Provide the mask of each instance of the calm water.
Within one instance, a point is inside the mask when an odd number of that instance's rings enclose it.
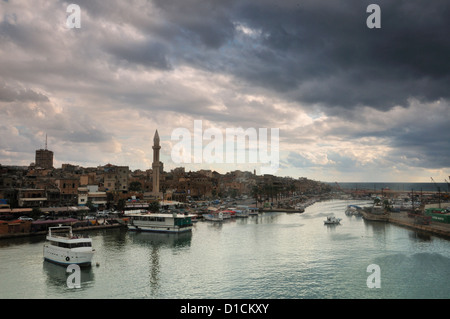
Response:
[[[418,194],[422,191],[426,192],[429,191],[436,192],[439,190],[443,193],[450,191],[450,184],[445,183],[441,182],[431,183],[391,183],[381,182],[369,183],[345,182],[343,183],[339,183],[339,186],[344,189],[349,189],[353,190],[362,189],[378,191],[382,190],[387,188],[394,191],[402,191],[409,192],[412,190]],[[335,186],[335,183],[329,183],[330,185]]]
[[[42,258],[42,249],[44,238],[34,238],[0,241],[0,298],[184,298],[222,298],[226,299],[257,298],[424,298],[448,298],[450,294],[450,241],[434,237],[420,236],[411,231],[393,225],[369,222],[359,218],[345,216],[345,205],[362,203],[353,201],[326,201],[311,206],[302,214],[268,213],[246,219],[235,219],[219,224],[208,222],[197,222],[191,234],[180,236],[163,234],[133,233],[117,229],[90,232],[97,252],[94,261],[100,264],[82,272],[80,289],[67,288],[65,268],[44,262]],[[368,288],[366,282],[369,275],[366,268],[373,263],[380,266],[381,288]],[[331,213],[343,219],[340,226],[325,226],[322,221]]]

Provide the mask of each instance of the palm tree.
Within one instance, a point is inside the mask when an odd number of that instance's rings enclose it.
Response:
[[[261,195],[261,190],[259,186],[255,185],[254,185],[251,190],[251,196],[255,198],[256,206],[256,208],[259,200],[259,196]]]
[[[158,212],[160,208],[160,205],[158,201],[155,201],[149,204],[149,210],[153,213]]]

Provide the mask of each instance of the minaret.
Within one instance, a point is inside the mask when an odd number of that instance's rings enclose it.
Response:
[[[159,152],[161,148],[160,143],[160,139],[158,133],[158,131],[156,130],[153,141],[154,143],[152,149],[153,147],[153,162],[152,166],[153,174],[153,191],[152,191],[155,196],[159,196],[160,192],[159,191],[159,185],[160,177],[159,175],[160,171],[160,167]]]

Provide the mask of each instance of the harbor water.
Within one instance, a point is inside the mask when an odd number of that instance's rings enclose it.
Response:
[[[131,299],[196,299],[200,298],[223,299],[323,299],[450,298],[450,241],[432,236],[418,234],[413,231],[392,224],[366,221],[360,217],[345,215],[345,207],[350,204],[369,204],[365,202],[338,200],[331,200],[310,205],[303,214],[293,213],[269,212],[247,218],[231,219],[221,223],[202,221],[195,223],[192,233],[177,235],[129,232],[125,229],[110,229],[90,231],[96,253],[92,267],[81,270],[81,286],[75,289],[68,286],[66,268],[43,261],[43,245],[45,237],[0,240],[0,299],[20,299],[24,298]],[[324,221],[329,214],[343,219],[340,225],[324,225]],[[371,265],[379,266],[376,279],[380,288],[371,286],[367,280],[373,276]]]

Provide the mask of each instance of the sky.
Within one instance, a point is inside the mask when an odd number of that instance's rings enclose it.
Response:
[[[54,152],[54,167],[61,167],[65,162],[90,168],[106,164],[127,165],[133,170],[151,168],[153,137],[157,129],[161,140],[161,160],[166,171],[182,166],[188,170],[212,169],[222,173],[235,170],[262,172],[263,160],[230,161],[177,163],[171,152],[181,142],[172,135],[179,128],[194,134],[194,121],[202,123],[202,133],[211,128],[224,134],[227,128],[278,130],[278,164],[274,175],[300,177],[329,182],[430,182],[431,178],[440,183],[450,176],[450,2],[445,0],[329,0],[271,0],[107,0],[42,1],[0,0],[0,165],[28,165],[34,161],[35,150],[45,147],[46,135],[48,148]],[[375,21],[367,9],[370,4],[378,4],[380,28],[368,28],[367,20]],[[79,21],[73,10],[67,10],[71,2],[79,6]],[[212,140],[201,139],[201,147],[207,146]]]

